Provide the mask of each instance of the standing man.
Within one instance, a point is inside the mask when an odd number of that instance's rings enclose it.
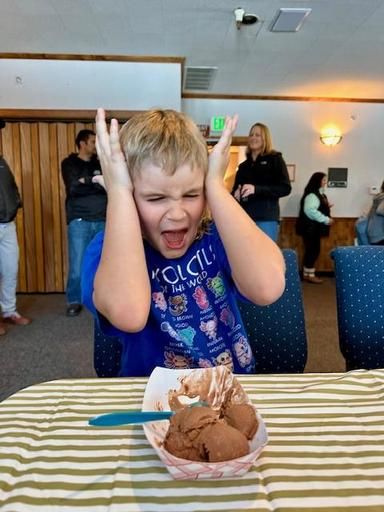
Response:
[[[5,323],[20,325],[26,325],[31,323],[31,319],[21,316],[16,309],[16,294],[19,254],[19,249],[15,224],[14,220],[18,210],[22,205],[21,199],[19,193],[14,177],[5,159],[0,154],[0,305],[2,313],[2,320],[0,323],[0,336],[6,333]],[[4,120],[0,119],[0,129],[4,128],[5,124]]]
[[[81,300],[81,284],[80,275],[83,256],[85,249],[96,233],[104,229],[106,212],[107,196],[103,187],[98,184],[92,182],[92,177],[101,174],[101,167],[96,155],[95,134],[92,130],[84,129],[78,132],[75,142],[79,153],[73,153],[63,160],[61,167],[62,175],[66,190],[66,213],[68,229],[68,248],[69,258],[67,288],[66,287],[67,303],[66,316],[73,317],[79,315],[82,309]]]

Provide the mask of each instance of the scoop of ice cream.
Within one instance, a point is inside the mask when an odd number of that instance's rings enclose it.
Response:
[[[202,461],[206,460],[201,457],[199,445],[196,440],[200,434],[206,427],[215,423],[218,421],[218,414],[208,407],[195,406],[197,407],[187,407],[176,412],[170,419],[170,425],[164,441],[164,448],[175,456],[186,459]]]
[[[193,442],[183,433],[176,431],[168,431],[164,443],[164,448],[170,453],[171,453],[177,457],[193,461],[202,461],[199,448],[193,445]]]
[[[170,429],[171,431],[175,430],[188,435],[189,439],[194,440],[203,428],[218,421],[218,413],[208,407],[198,406],[187,407],[179,411],[172,416],[170,422]]]
[[[247,439],[252,439],[256,432],[258,427],[258,422],[255,410],[253,406],[249,404],[236,404],[231,406],[225,410],[224,418],[228,424],[236,429],[246,436]]]
[[[205,428],[199,436],[198,441],[201,455],[203,460],[207,460],[209,462],[218,462],[230,460],[243,456],[249,453],[249,445],[246,437],[239,431],[223,422],[218,422]]]

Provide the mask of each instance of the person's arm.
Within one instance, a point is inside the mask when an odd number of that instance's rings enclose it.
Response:
[[[112,324],[119,329],[126,332],[138,332],[144,328],[148,318],[150,306],[150,285],[144,251],[139,219],[133,196],[133,189],[123,153],[120,146],[117,120],[113,119],[110,126],[110,134],[107,129],[104,110],[99,108],[96,119],[96,128],[97,138],[96,145],[104,176],[97,176],[93,178],[95,183],[104,183],[108,197],[105,234],[100,264],[95,276],[93,300],[98,311]]]
[[[68,197],[72,197],[83,196],[95,193],[96,190],[99,189],[99,185],[92,182],[92,177],[81,177],[81,173],[75,164],[70,159],[66,158],[62,163],[61,167],[62,177],[65,185],[66,191]]]
[[[10,186],[13,192],[16,209],[20,208],[23,206],[22,201],[18,187],[14,176],[5,158],[0,155],[0,158],[2,161],[4,172],[8,175]]]
[[[305,197],[304,204],[304,214],[310,219],[317,222],[327,224],[327,225],[331,224],[331,218],[321,213],[318,209],[320,205],[320,200],[315,194],[311,193]]]
[[[286,164],[281,154],[275,154],[273,161],[273,173],[271,177],[271,183],[267,185],[256,185],[254,193],[256,197],[261,196],[273,198],[278,198],[286,196],[290,194],[292,188],[291,185],[287,169]]]
[[[285,285],[285,265],[281,251],[275,243],[257,227],[255,223],[230,194],[223,185],[222,177],[227,166],[232,135],[237,125],[237,118],[228,118],[222,136],[210,155],[209,171],[205,181],[206,193],[208,204],[227,254],[231,269],[233,279],[240,293],[253,302],[260,305],[267,305],[278,299],[284,291]]]
[[[236,171],[234,183],[232,189],[231,194],[239,203],[241,200],[241,195],[243,179],[242,174],[242,166],[240,165]]]

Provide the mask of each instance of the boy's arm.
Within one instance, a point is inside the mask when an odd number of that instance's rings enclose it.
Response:
[[[261,305],[267,305],[278,299],[284,291],[285,283],[285,265],[281,251],[275,243],[257,227],[254,222],[224,187],[223,177],[229,158],[229,151],[233,133],[237,124],[237,118],[228,118],[221,139],[211,152],[210,157],[209,171],[206,180],[206,193],[208,204],[228,257],[232,272],[232,276],[240,292],[254,303]]]
[[[106,224],[103,248],[100,263],[95,278],[93,299],[97,310],[119,329],[126,332],[136,332],[142,330],[146,324],[149,312],[150,302],[150,286],[144,251],[139,219],[132,192],[132,184],[120,145],[118,131],[118,124],[116,120],[112,119],[109,134],[106,125],[104,111],[99,108],[96,119],[97,149],[103,172],[103,176],[93,177],[94,182],[104,183],[108,196]]]

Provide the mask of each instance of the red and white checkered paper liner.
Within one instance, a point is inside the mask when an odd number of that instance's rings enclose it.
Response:
[[[143,425],[146,436],[173,478],[178,480],[187,479],[215,479],[240,476],[244,475],[251,467],[268,441],[268,437],[264,422],[260,414],[256,411],[257,418],[259,423],[257,432],[250,442],[250,453],[242,457],[228,461],[213,463],[192,461],[176,457],[164,449],[163,444],[169,425],[169,420],[147,423]],[[168,397],[168,390],[180,388],[180,378],[193,372],[193,370],[172,370],[158,367],[151,373],[145,392],[142,410],[169,410]],[[207,369],[203,371],[213,371],[216,369]]]

